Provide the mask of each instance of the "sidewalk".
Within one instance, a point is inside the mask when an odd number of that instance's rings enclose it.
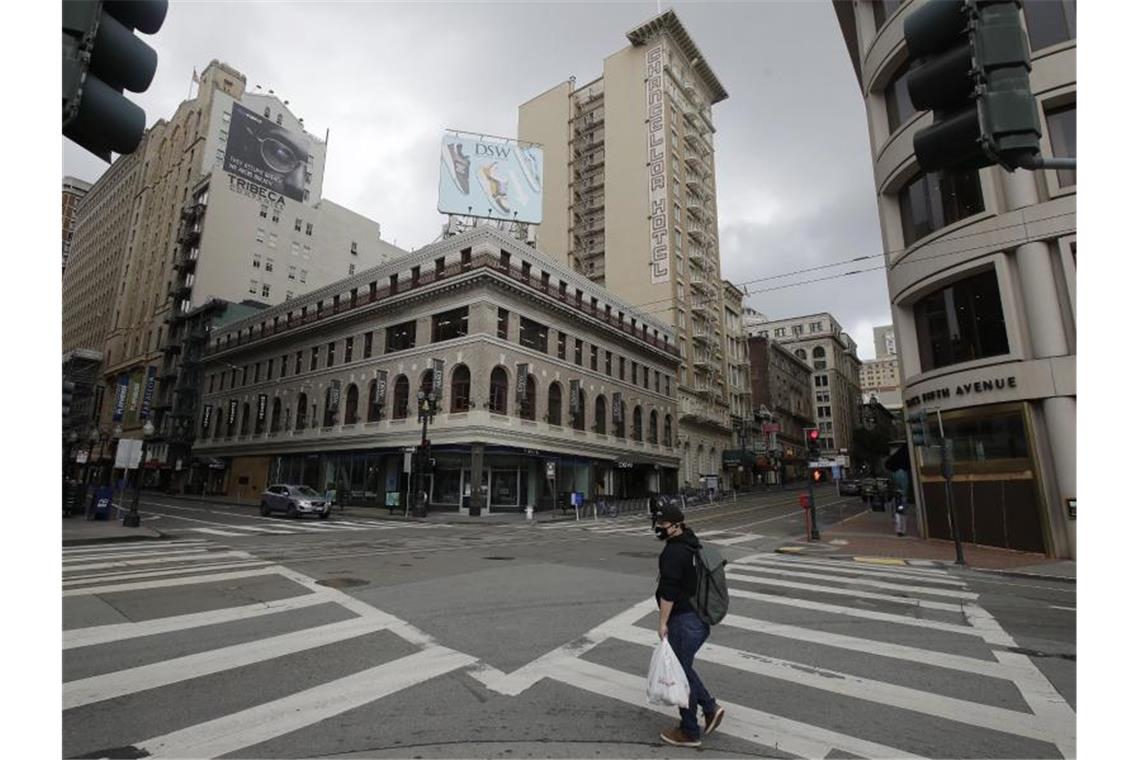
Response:
[[[821,541],[811,542],[801,538],[777,549],[781,552],[808,555],[824,555],[837,558],[849,557],[858,561],[886,564],[928,563],[932,562],[950,565],[955,563],[955,547],[953,541],[937,539],[923,539],[918,536],[913,515],[908,516],[908,536],[895,536],[893,514],[888,510],[884,512],[866,511],[821,530]],[[1076,561],[1053,559],[1043,554],[1024,552],[974,544],[962,543],[965,566],[973,570],[1025,577],[1076,582]]]
[[[138,528],[128,528],[123,526],[119,520],[86,520],[83,514],[62,518],[62,546],[77,546],[117,542],[161,539],[165,536],[159,531],[144,524]]]

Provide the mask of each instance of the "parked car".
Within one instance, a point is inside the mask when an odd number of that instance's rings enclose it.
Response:
[[[860,495],[860,483],[858,480],[850,479],[841,479],[838,484],[838,490],[840,495],[856,496]]]
[[[315,514],[321,519],[327,519],[330,513],[331,506],[324,496],[308,486],[298,485],[277,484],[269,486],[261,495],[260,508],[262,516],[268,516],[274,512],[285,512],[289,518],[300,518],[307,514]]]

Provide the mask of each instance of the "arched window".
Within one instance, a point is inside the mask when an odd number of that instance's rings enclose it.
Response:
[[[562,422],[562,390],[560,384],[556,382],[552,382],[548,388],[547,423],[561,426]]]
[[[596,398],[595,402],[594,417],[594,431],[603,435],[606,431],[606,400],[604,395],[600,394]]]
[[[396,378],[394,385],[394,394],[392,412],[393,419],[405,419],[408,415],[409,387],[409,381],[405,375],[401,375]]]
[[[336,424],[336,404],[333,403],[333,386],[329,385],[325,391],[325,418],[324,427],[331,427]]]
[[[572,421],[575,430],[585,431],[585,419],[586,415],[585,406],[585,394],[583,388],[579,385],[577,403],[577,412]]]
[[[296,431],[303,431],[307,426],[308,403],[307,394],[301,393],[298,398],[296,417]]]
[[[672,447],[673,443],[672,434],[672,419],[670,414],[665,416],[663,435],[663,442],[666,447]]]
[[[452,373],[450,392],[451,396],[450,407],[450,412],[467,412],[470,408],[470,370],[465,364],[459,364],[454,369]]]
[[[708,472],[711,474],[716,474],[720,472],[722,468],[722,464],[718,459],[717,450],[715,448],[710,448],[709,456],[710,464]]]
[[[345,405],[344,420],[345,424],[355,424],[358,420],[358,387],[354,384],[349,384],[345,394]]]
[[[490,386],[489,407],[491,412],[501,414],[507,414],[508,377],[505,369],[501,367],[495,367],[492,371],[490,377]]]
[[[655,445],[658,443],[658,414],[656,410],[651,410],[649,418],[649,425],[647,433],[647,437],[648,443]]]
[[[250,433],[249,423],[250,421],[250,408],[248,403],[243,403],[242,410],[240,428],[240,435],[244,436]]]
[[[697,447],[696,457],[695,458],[696,470],[695,474],[698,479],[700,475],[708,473],[705,467],[705,462],[704,458],[705,454],[703,444],[702,444]]]
[[[419,391],[423,393],[426,398],[433,388],[433,377],[434,375],[433,370],[429,369],[422,373]]]
[[[817,358],[817,359],[826,357],[826,353],[825,349],[821,346],[817,346],[813,349],[812,354],[813,358]]]
[[[642,441],[642,411],[640,406],[635,406],[633,413],[633,418],[632,422],[633,426],[632,433],[632,439],[635,441]]]
[[[376,399],[377,385],[378,380],[374,379],[369,383],[368,393],[366,422],[376,422],[381,419],[382,399]]]
[[[801,348],[795,350],[795,356],[799,359],[806,361],[807,359],[807,355],[806,350]]]
[[[535,420],[537,403],[536,394],[536,384],[533,375],[527,375],[526,382],[526,394],[525,398],[520,405],[520,418],[528,420]]]
[[[224,421],[225,417],[223,409],[221,406],[215,408],[216,421],[214,435],[215,438],[222,438],[224,431]]]
[[[280,431],[281,425],[281,416],[282,408],[280,398],[275,397],[273,403],[270,421],[270,433],[276,433]]]
[[[619,438],[625,438],[626,433],[625,426],[625,416],[624,399],[620,406],[616,409],[613,427],[613,435]]]

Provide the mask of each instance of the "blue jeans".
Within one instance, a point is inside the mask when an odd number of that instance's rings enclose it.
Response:
[[[691,738],[699,738],[700,732],[696,709],[698,704],[707,715],[716,710],[717,704],[708,692],[693,667],[695,655],[711,633],[709,625],[703,622],[693,610],[678,614],[673,614],[668,621],[668,640],[679,660],[688,679],[690,690],[689,706],[680,708],[681,728],[684,733]]]

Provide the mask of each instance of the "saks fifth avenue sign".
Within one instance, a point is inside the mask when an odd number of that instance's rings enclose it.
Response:
[[[983,395],[991,392],[1017,388],[1017,376],[1008,376],[1000,378],[982,380],[934,389],[909,398],[905,402],[908,408],[931,402],[954,397],[967,397],[977,395]]]

